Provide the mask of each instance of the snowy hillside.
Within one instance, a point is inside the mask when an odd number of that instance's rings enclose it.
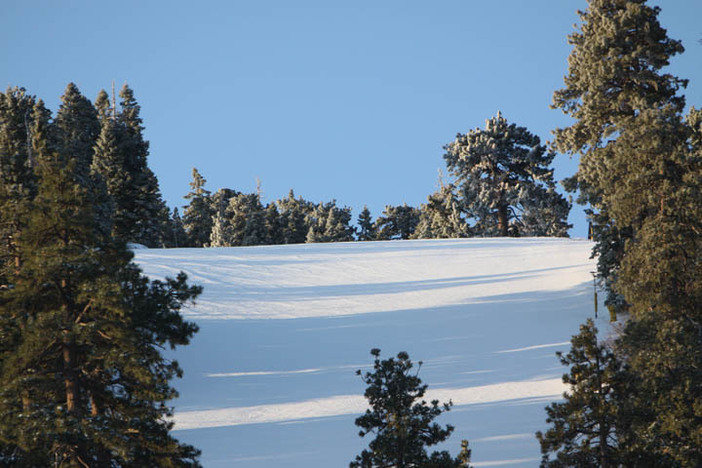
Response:
[[[538,466],[539,447],[532,433],[545,427],[544,405],[560,397],[562,368],[553,353],[567,349],[570,337],[593,311],[591,243],[583,240],[553,239],[466,239],[274,246],[208,249],[136,250],[136,260],[150,277],[161,278],[185,270],[192,283],[201,284],[205,289],[196,306],[184,312],[202,328],[191,345],[174,353],[186,372],[184,378],[174,383],[182,395],[176,402],[176,436],[203,449],[202,461],[206,467],[345,467],[370,440],[359,438],[352,420],[364,410],[363,385],[354,370],[371,366],[370,348],[380,347],[385,358],[406,350],[414,362],[423,361],[420,376],[430,389],[430,398],[451,399],[456,406],[439,420],[457,427],[445,448],[457,453],[462,438],[470,439],[475,466]],[[601,318],[597,326],[606,330],[606,320]]]

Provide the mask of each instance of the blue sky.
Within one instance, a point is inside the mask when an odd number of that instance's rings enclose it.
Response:
[[[570,48],[565,40],[577,21],[576,10],[586,8],[585,0],[419,1],[410,0],[300,1],[273,0],[204,2],[127,0],[122,2],[5,0],[0,21],[0,86],[18,85],[44,99],[54,112],[67,82],[73,81],[92,100],[100,89],[129,82],[140,104],[151,146],[150,165],[158,176],[164,197],[170,206],[182,206],[194,166],[206,177],[210,191],[223,187],[252,192],[260,178],[265,202],[285,196],[290,188],[312,202],[336,199],[338,204],[353,207],[355,218],[365,203],[377,217],[386,204],[421,204],[436,187],[438,168],[445,169],[442,146],[501,110],[506,118],[549,140],[551,130],[569,122],[559,111],[548,109],[553,91],[561,87]],[[671,37],[682,40],[687,51],[672,62],[672,72],[691,81],[686,93],[689,105],[702,106],[702,22],[702,1],[661,0],[661,21]],[[554,163],[558,180],[573,173],[578,163],[560,154]],[[574,236],[583,237],[587,231],[581,207],[573,207]]]

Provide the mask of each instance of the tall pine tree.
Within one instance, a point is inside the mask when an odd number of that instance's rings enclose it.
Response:
[[[700,305],[702,298],[702,173],[696,111],[683,120],[684,98],[677,93],[687,82],[663,71],[670,58],[684,50],[680,42],[669,38],[657,19],[661,8],[648,6],[645,0],[589,0],[587,10],[579,12],[582,24],[569,38],[573,46],[565,88],[554,93],[554,105],[576,119],[570,127],[557,130],[555,144],[559,150],[582,156],[574,182],[581,191],[582,200],[592,205],[600,273],[620,299],[609,304],[624,304],[630,314],[617,349],[626,358],[629,381],[636,384],[629,405],[621,409],[632,425],[623,437],[631,451],[656,460],[657,466],[700,466],[702,462],[702,372],[702,343]]]
[[[110,199],[98,173],[91,172],[88,142],[94,136],[90,109],[70,85],[52,129],[36,112],[31,133],[37,189],[26,222],[15,238],[21,261],[10,277],[11,287],[0,291],[0,330],[3,334],[0,362],[0,464],[14,466],[197,466],[197,449],[181,444],[168,433],[173,424],[166,419],[172,412],[165,403],[176,395],[168,381],[181,372],[177,363],[163,358],[161,348],[187,343],[197,327],[182,320],[178,310],[199,293],[200,288],[188,286],[184,275],[161,282],[149,282],[131,262],[132,255],[121,240],[112,237]]]
[[[455,179],[463,210],[468,218],[473,220],[472,232],[477,236],[567,236],[567,218],[570,207],[569,203],[554,190],[553,170],[549,167],[555,155],[540,144],[540,139],[525,128],[510,123],[499,113],[487,121],[484,130],[475,129],[463,134],[458,134],[455,141],[445,146],[445,159],[450,173]]]
[[[406,352],[399,352],[396,358],[380,360],[380,349],[374,349],[370,351],[374,358],[373,371],[365,372],[357,371],[367,386],[364,395],[367,399],[370,407],[364,414],[356,419],[355,424],[361,428],[359,435],[363,437],[372,433],[376,436],[369,444],[369,450],[364,450],[350,464],[350,468],[379,468],[386,467],[409,468],[469,468],[470,454],[467,441],[462,441],[462,451],[455,459],[446,451],[427,452],[427,448],[445,441],[455,429],[450,425],[442,427],[433,420],[450,409],[452,402],[441,404],[436,399],[428,403],[423,400],[427,387],[412,369],[414,365]]]
[[[200,174],[196,168],[193,168],[192,173],[193,180],[190,184],[191,190],[184,198],[190,203],[185,207],[183,217],[183,222],[189,241],[189,246],[196,247],[203,247],[208,244],[212,230],[214,210],[212,204],[209,191],[205,189],[206,179]]]

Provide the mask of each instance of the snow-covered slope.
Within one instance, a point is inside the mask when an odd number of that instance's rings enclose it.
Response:
[[[385,358],[405,350],[414,361],[423,361],[420,376],[430,389],[429,398],[454,401],[455,407],[440,420],[457,428],[445,447],[456,453],[463,437],[472,441],[474,466],[538,466],[539,450],[532,433],[545,427],[543,406],[560,397],[562,368],[555,357],[555,350],[567,350],[569,338],[593,311],[591,243],[581,240],[555,239],[468,239],[326,244],[207,249],[136,250],[136,260],[150,277],[160,278],[186,271],[191,281],[206,288],[196,305],[184,313],[202,327],[192,344],[173,353],[185,369],[185,377],[175,383],[182,395],[176,402],[176,436],[201,448],[205,467],[344,467],[369,442],[359,438],[352,420],[364,410],[363,385],[355,371],[371,364],[370,348],[380,347]]]

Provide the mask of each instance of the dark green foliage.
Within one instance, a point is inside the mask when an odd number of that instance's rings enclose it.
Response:
[[[101,130],[95,146],[93,170],[100,174],[105,181],[114,206],[114,234],[125,241],[143,244],[150,247],[161,247],[169,243],[170,231],[169,212],[161,197],[157,179],[148,166],[148,144],[143,137],[143,123],[140,115],[140,107],[135,100],[131,89],[125,84],[120,93],[120,111],[110,108],[107,94],[102,90],[96,101],[96,117],[100,123]]]
[[[698,320],[687,314],[676,317],[664,316],[655,310],[638,315],[637,320],[629,320],[619,344],[619,351],[627,356],[628,366],[623,378],[629,386],[624,390],[629,397],[620,409],[623,418],[629,421],[628,431],[622,435],[621,446],[628,448],[629,466],[694,467],[702,466],[702,337]]]
[[[296,199],[293,190],[291,189],[288,197],[281,199],[276,202],[281,219],[282,238],[285,244],[305,243],[309,227],[307,224],[307,216],[314,210],[314,205],[300,197]]]
[[[222,236],[220,239],[216,239],[217,230],[213,229],[213,234],[211,237],[211,246],[241,246],[262,245],[267,243],[268,237],[265,218],[265,213],[258,194],[254,193],[252,194],[239,194],[230,199],[228,207],[226,208]]]
[[[201,288],[188,286],[182,273],[177,279],[153,283],[141,275],[123,241],[112,237],[110,201],[100,175],[90,171],[88,142],[94,126],[85,125],[86,135],[81,134],[80,126],[93,121],[88,107],[75,88],[69,87],[55,127],[45,126],[48,118],[43,111],[35,111],[31,133],[36,191],[21,229],[14,234],[18,261],[7,277],[11,286],[0,291],[0,465],[40,467],[49,466],[101,466],[122,467],[159,466],[197,466],[198,451],[171,438],[168,402],[177,395],[168,382],[182,372],[177,363],[163,358],[160,349],[188,343],[197,326],[183,321],[179,309],[199,294]],[[0,188],[3,194],[7,188],[3,179]]]
[[[94,147],[100,133],[100,123],[98,119],[97,112],[90,101],[82,95],[75,84],[69,83],[61,99],[61,105],[53,122],[54,132],[57,141],[55,149],[63,154],[63,158],[79,158],[79,163],[76,170],[82,171],[80,177],[87,177],[93,158]]]
[[[630,313],[616,349],[627,364],[622,381],[628,382],[627,399],[618,408],[628,427],[619,434],[622,447],[627,447],[625,466],[657,466],[694,467],[702,465],[702,371],[702,336],[700,325],[702,321],[702,167],[699,111],[692,109],[687,119],[681,118],[685,99],[677,94],[686,81],[661,71],[673,56],[684,51],[680,42],[670,39],[658,21],[659,8],[647,6],[644,0],[590,0],[588,9],[580,13],[582,25],[569,39],[574,46],[565,88],[554,94],[554,105],[576,119],[572,126],[556,131],[555,146],[562,151],[581,155],[580,168],[571,186],[581,189],[581,201],[591,203],[600,274],[620,297],[614,302]]]
[[[380,217],[376,220],[375,225],[377,232],[377,240],[404,239],[410,239],[414,234],[419,222],[419,210],[414,207],[409,206],[406,204],[395,206],[387,205]]]
[[[544,433],[537,432],[543,455],[541,467],[618,467],[622,458],[619,447],[620,436],[617,432],[620,414],[618,408],[617,391],[621,392],[621,385],[618,380],[622,375],[620,371],[621,365],[611,350],[598,343],[597,330],[591,319],[580,327],[580,333],[572,338],[570,352],[565,355],[557,353],[562,365],[570,367],[569,373],[563,375],[563,382],[571,387],[564,395],[564,403],[552,403],[546,410],[548,415],[547,422],[553,426]]]
[[[8,275],[18,267],[19,257],[16,242],[16,235],[26,223],[27,213],[36,194],[36,178],[32,169],[34,164],[32,132],[36,125],[47,125],[48,121],[41,103],[36,103],[34,97],[27,95],[23,88],[9,88],[0,95],[0,288],[8,287]]]
[[[428,403],[423,399],[428,386],[422,383],[416,372],[412,372],[413,365],[407,353],[401,351],[396,358],[380,360],[380,349],[372,349],[371,354],[375,357],[373,372],[357,372],[368,386],[364,394],[368,400],[370,407],[365,414],[356,419],[355,424],[362,429],[358,434],[362,437],[372,433],[376,438],[369,443],[369,449],[365,450],[350,464],[351,468],[395,467],[400,468],[454,468],[469,467],[470,453],[467,441],[463,441],[461,454],[454,460],[447,451],[428,453],[426,448],[444,441],[450,436],[454,428],[449,425],[442,427],[433,420],[450,409],[451,402],[440,405],[437,400]]]
[[[369,241],[376,240],[377,235],[377,231],[373,223],[370,211],[366,205],[358,217],[358,228],[356,232],[358,242],[359,241]]]
[[[270,203],[266,206],[265,213],[265,222],[267,234],[267,244],[273,245],[284,244],[283,226],[282,223],[283,221],[278,211],[276,203]]]
[[[471,221],[473,235],[482,236],[567,236],[567,231],[571,226],[566,223],[570,204],[554,190],[553,171],[549,166],[554,158],[554,153],[547,151],[545,146],[540,144],[540,139],[525,128],[509,124],[498,111],[497,116],[486,121],[485,130],[475,129],[465,134],[458,134],[455,141],[445,146],[445,158],[449,172],[455,179],[462,210]]]
[[[173,211],[170,220],[169,238],[167,244],[168,246],[177,248],[181,247],[185,247],[188,245],[187,240],[187,234],[185,230],[184,224],[180,215],[177,207],[173,209]]]
[[[211,200],[209,191],[205,189],[206,179],[200,175],[196,168],[193,168],[192,173],[193,180],[190,184],[191,190],[184,198],[190,203],[185,207],[183,217],[183,223],[189,240],[188,245],[194,247],[203,247],[209,243],[213,224],[213,216],[215,213]]]
[[[675,113],[681,112],[684,106],[684,98],[677,95],[678,90],[686,85],[686,81],[661,71],[669,62],[670,58],[684,50],[680,42],[669,38],[657,19],[660,8],[647,6],[645,0],[589,0],[587,10],[579,12],[581,24],[578,30],[569,36],[569,42],[574,46],[569,61],[569,69],[565,79],[565,88],[555,92],[553,106],[576,119],[572,126],[555,130],[554,147],[561,152],[580,155],[580,167],[569,188],[581,190],[578,202],[591,205],[590,217],[593,224],[599,264],[598,269],[609,291],[615,282],[626,240],[635,234],[639,219],[631,216],[632,224],[614,218],[611,194],[627,186],[628,174],[633,171],[628,162],[636,162],[640,149],[649,146],[652,142],[628,140],[635,145],[627,147],[616,141],[629,130],[644,129],[648,125],[641,120],[650,120],[650,111],[657,112],[667,107]],[[623,309],[624,302],[620,296],[610,295],[609,303]],[[617,161],[616,151],[622,159]],[[648,209],[642,207],[642,214]]]

